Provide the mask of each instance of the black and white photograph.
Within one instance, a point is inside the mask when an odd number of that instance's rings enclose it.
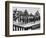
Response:
[[[27,7],[22,8],[24,7],[16,8],[15,6],[13,9],[13,31],[24,31],[28,30],[26,31],[31,30],[40,29],[40,8]]]
[[[5,28],[6,34],[6,36],[20,36],[33,35],[44,35],[45,31],[45,16],[44,18],[45,12],[45,4],[43,3],[38,3],[24,2],[6,2],[6,28],[5,26],[6,30]]]

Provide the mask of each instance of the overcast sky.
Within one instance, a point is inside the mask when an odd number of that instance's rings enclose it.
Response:
[[[40,8],[31,7],[13,7],[13,11],[14,10],[17,8],[18,11],[20,11],[20,10],[24,12],[25,10],[25,8],[28,12],[28,14],[33,13],[31,14],[35,14],[37,10],[38,10],[40,14]]]

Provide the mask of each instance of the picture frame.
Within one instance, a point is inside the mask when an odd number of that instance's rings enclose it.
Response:
[[[6,37],[14,37],[14,36],[44,35],[45,34],[45,4],[44,3],[35,3],[35,2],[19,2],[19,1],[5,1],[5,35]],[[28,17],[27,17],[28,21],[27,20],[20,23],[19,22],[17,22],[13,19],[16,18],[17,15],[15,15],[15,17],[14,17],[14,12],[15,12],[15,10],[19,11],[19,12],[16,12],[16,13],[19,13],[22,16],[22,19],[24,17],[25,18],[24,20],[26,19],[26,16],[23,15],[24,12],[25,15],[27,14],[25,12],[27,12],[28,11],[29,15],[27,13]],[[40,12],[40,17],[38,17],[38,19],[37,19],[37,16],[34,15],[35,17],[32,17],[33,21],[28,19],[28,18],[32,18],[29,16],[30,15],[30,12],[35,12],[35,11]],[[38,21],[39,24],[38,25],[36,25],[36,27],[35,26],[32,26],[30,27],[30,25],[29,24],[28,25],[23,25],[24,24],[30,23],[31,25],[35,24],[35,21]],[[22,26],[22,28],[23,28],[22,31],[19,30],[15,30],[16,27],[18,27],[18,28]],[[33,31],[30,31],[28,29],[30,29],[31,28],[31,30],[33,30]],[[40,28],[40,29],[37,30],[37,28]],[[19,13],[20,11],[22,14]],[[39,16],[38,14],[35,13],[37,15]],[[31,16],[33,16],[34,13]],[[39,32],[36,32],[36,31],[39,31]],[[32,24],[32,22],[34,23]],[[18,26],[19,24],[20,26]],[[40,24],[39,21],[40,21]],[[24,32],[23,29],[24,29]],[[13,22],[13,21],[15,21]],[[12,24],[12,23],[14,23]],[[21,24],[22,23],[22,25]],[[15,24],[13,25],[13,24]],[[25,31],[25,30],[27,30]],[[37,10],[38,10],[38,11]],[[23,12],[23,13],[22,12]],[[34,18],[34,19],[33,18]],[[36,18],[36,19],[35,18]],[[41,18],[41,19],[40,19]],[[12,20],[11,19],[12,19]],[[34,19],[35,19],[35,20]],[[41,20],[41,21],[40,20]],[[40,26],[41,25],[41,26]],[[15,27],[14,27],[15,26]],[[40,27],[41,27],[41,28]],[[13,29],[12,28],[13,28]],[[36,30],[35,29],[36,29]],[[26,33],[27,32],[27,33]],[[30,34],[31,33],[31,34]]]

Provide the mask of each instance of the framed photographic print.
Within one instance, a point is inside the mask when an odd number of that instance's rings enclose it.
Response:
[[[5,36],[9,37],[16,36],[21,36],[34,35],[44,35],[45,33],[45,4],[43,3],[38,3],[28,2],[24,2],[10,1],[6,1],[5,4]]]

